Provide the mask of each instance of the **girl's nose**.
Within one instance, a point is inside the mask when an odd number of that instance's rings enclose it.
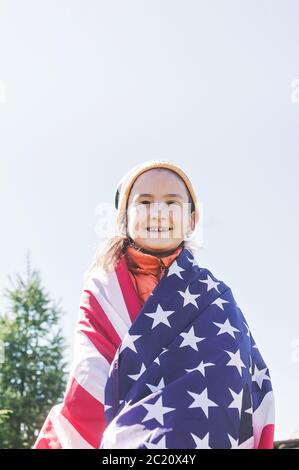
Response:
[[[157,216],[158,214],[162,214],[163,216],[167,216],[169,213],[169,208],[166,202],[157,202],[155,203],[150,204],[150,215],[153,216]]]

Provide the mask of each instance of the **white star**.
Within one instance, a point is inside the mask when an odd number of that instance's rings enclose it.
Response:
[[[228,436],[230,440],[231,445],[231,449],[235,449],[239,447],[238,443],[238,439],[236,440],[231,436],[228,433]]]
[[[142,422],[152,419],[156,419],[160,424],[164,425],[164,414],[175,410],[175,408],[165,407],[163,406],[162,399],[162,395],[160,395],[157,401],[153,404],[144,404],[142,405],[148,412],[146,416],[142,419]]]
[[[183,293],[183,291],[177,291],[180,293],[184,300],[183,307],[191,303],[192,304],[197,308],[198,308],[198,306],[196,300],[199,296],[200,298],[200,294],[191,294],[189,290],[189,286],[188,285],[186,289]]]
[[[166,444],[166,437],[164,434],[163,437],[156,443],[144,442],[144,445],[149,449],[167,449]]]
[[[180,278],[183,279],[182,275],[181,277],[181,272],[183,272],[186,270],[182,268],[177,264],[177,261],[174,261],[171,265],[168,271],[167,276],[168,277],[170,277],[172,275],[176,275]]]
[[[158,385],[145,384],[150,388],[150,389],[153,393],[165,387],[165,385],[163,377],[162,377]]]
[[[208,398],[207,389],[206,387],[202,392],[203,393],[199,394],[192,392],[188,391],[188,393],[192,396],[194,400],[192,404],[188,406],[190,407],[188,408],[201,408],[208,419],[208,408],[211,407],[218,407],[218,405],[214,402]]]
[[[218,335],[222,334],[227,333],[233,337],[235,339],[234,332],[240,332],[240,331],[231,325],[228,318],[227,318],[224,324],[220,323],[213,322],[216,326],[220,328],[217,334]]]
[[[201,439],[197,436],[195,434],[191,433],[192,438],[193,438],[196,445],[195,449],[211,449],[211,447],[209,445],[209,432],[207,432],[207,434]]]
[[[208,284],[207,285],[207,292],[212,289],[214,288],[219,294],[220,292],[217,286],[221,283],[219,282],[213,281],[213,280],[209,274],[207,274],[207,279],[205,280],[199,280],[200,282]]]
[[[140,379],[138,378],[144,373],[146,369],[144,363],[142,363],[141,367],[140,372],[134,375],[128,375],[128,377],[132,378],[134,380]]]
[[[162,323],[169,327],[170,327],[170,325],[167,317],[171,315],[175,311],[164,311],[160,305],[161,304],[158,304],[156,312],[152,313],[146,313],[145,315],[149,316],[149,317],[153,318],[152,330],[155,326],[156,326]]]
[[[216,305],[223,310],[224,310],[223,305],[223,304],[228,303],[230,302],[228,301],[227,301],[219,297],[213,301],[213,302],[211,303]]]
[[[141,337],[143,335],[126,335],[126,336],[120,349],[120,353],[121,352],[125,349],[128,348],[137,353],[137,351],[134,343],[137,339]]]
[[[211,366],[215,366],[215,364],[211,363],[204,363],[202,360],[199,365],[195,368],[191,369],[185,369],[185,371],[190,372],[197,370],[205,377],[205,367]]]
[[[264,380],[266,380],[270,381],[270,379],[268,375],[266,373],[268,369],[267,368],[267,367],[263,369],[258,369],[257,365],[255,365],[254,372],[254,374],[252,378],[253,381],[257,382],[258,385],[261,390],[263,383]]]
[[[195,336],[194,327],[192,326],[187,334],[184,332],[180,334],[184,339],[180,345],[180,347],[190,346],[191,347],[195,350],[198,351],[198,347],[197,347],[196,343],[204,340],[206,338],[202,338]]]
[[[228,407],[229,408],[237,408],[239,417],[240,419],[240,416],[242,408],[243,388],[239,393],[235,393],[233,390],[229,388],[229,390],[233,398],[233,400]]]
[[[226,365],[229,366],[235,366],[238,370],[241,376],[242,376],[242,367],[246,368],[246,367],[242,361],[240,355],[240,351],[238,348],[237,351],[235,353],[228,351],[224,351],[228,353],[231,359],[230,360]]]

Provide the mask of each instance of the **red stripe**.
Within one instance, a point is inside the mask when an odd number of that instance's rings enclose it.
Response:
[[[84,290],[81,299],[80,309],[81,311],[78,326],[79,329],[86,334],[100,353],[100,354],[104,356],[109,363],[111,363],[115,355],[117,349],[121,342],[121,338],[120,338],[106,314],[93,294],[89,290]]]
[[[116,267],[115,271],[117,276],[118,282],[120,286],[124,300],[132,322],[133,322],[140,311],[142,307],[142,305],[136,291],[129,273],[124,255],[123,255]]]
[[[61,449],[62,447],[60,442],[57,436],[52,423],[48,416],[45,422],[35,443],[33,447],[33,449]]]
[[[97,400],[91,395],[73,378],[62,409],[62,413],[87,442],[95,448],[99,448],[103,433],[106,426],[104,407],[102,403]]]
[[[274,446],[274,424],[269,424],[264,427],[262,432],[261,434],[260,441],[258,447],[258,449],[272,449]]]

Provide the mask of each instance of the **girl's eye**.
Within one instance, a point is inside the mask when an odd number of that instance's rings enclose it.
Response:
[[[167,201],[165,202],[169,205],[174,204],[179,204],[179,202],[177,201],[169,200],[171,201]],[[139,204],[149,204],[152,202],[145,200],[144,201],[140,201]]]

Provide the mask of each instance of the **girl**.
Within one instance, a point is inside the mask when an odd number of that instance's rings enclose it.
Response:
[[[35,448],[238,448],[272,448],[274,431],[274,401],[269,371],[253,339],[249,327],[228,286],[205,268],[198,266],[190,240],[199,220],[199,213],[197,199],[189,179],[179,167],[169,162],[151,161],[135,167],[122,179],[115,196],[119,234],[106,242],[99,251],[86,279],[80,303],[80,315],[76,329],[75,352],[68,384],[63,403],[52,408],[35,444]]]

